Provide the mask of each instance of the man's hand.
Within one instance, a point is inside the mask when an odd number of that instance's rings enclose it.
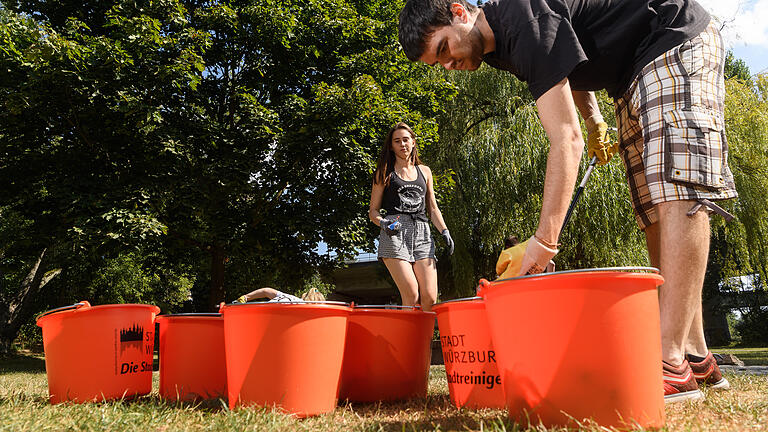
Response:
[[[520,244],[526,244],[525,252],[522,258],[518,275],[538,274],[544,272],[551,260],[558,252],[559,250],[543,245],[534,235],[525,242]]]
[[[240,303],[242,304],[247,303],[248,300],[246,295],[244,295],[235,300],[236,303]]]
[[[399,221],[398,222],[399,217],[395,218],[382,218],[380,222],[381,228],[385,231],[387,235],[392,236],[396,234],[400,231],[401,225]]]
[[[496,264],[496,271],[500,279],[516,277],[520,274],[520,269],[522,262],[529,240],[527,240],[503,251],[502,252]]]
[[[453,254],[454,250],[454,242],[451,237],[448,229],[444,229],[441,233],[444,239],[449,250],[449,256]]]
[[[588,155],[589,159],[596,155],[599,165],[603,165],[609,162],[612,157],[618,150],[618,143],[611,144],[607,124],[603,121],[601,117],[597,119],[593,116],[585,120],[588,133]]]

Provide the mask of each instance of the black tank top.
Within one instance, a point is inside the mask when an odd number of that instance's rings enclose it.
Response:
[[[383,207],[386,211],[388,215],[399,214],[408,214],[419,220],[427,221],[425,210],[426,184],[426,180],[422,173],[420,168],[416,165],[417,173],[417,178],[412,181],[403,180],[393,171],[390,175],[390,181],[383,194]]]

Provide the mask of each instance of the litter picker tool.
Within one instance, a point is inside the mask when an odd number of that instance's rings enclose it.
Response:
[[[573,197],[570,205],[568,209],[559,234],[557,238],[561,237],[568,222],[577,203],[580,196],[584,189],[589,178],[597,163],[597,156],[593,156],[585,173]],[[552,261],[549,263],[553,265]],[[546,270],[543,272],[547,272]]]
[[[593,156],[585,173],[583,178],[576,191],[570,205],[568,209],[559,234],[558,238],[561,237],[575,207],[581,194],[583,191],[587,183],[589,178],[597,163],[597,156]],[[615,133],[617,132],[617,128],[611,127],[607,129]]]
[[[585,173],[580,183],[575,192],[574,196],[568,209],[559,234],[558,238],[561,237],[568,222],[577,203],[579,198],[583,191],[589,179],[589,178],[597,163],[597,156],[593,156]]]

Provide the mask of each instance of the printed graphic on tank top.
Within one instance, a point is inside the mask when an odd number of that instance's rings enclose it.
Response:
[[[394,207],[395,211],[402,213],[415,213],[423,209],[424,205],[423,197],[425,192],[421,185],[415,184],[406,184],[399,187],[397,190],[399,197],[399,205]]]
[[[426,220],[425,209],[426,181],[420,168],[417,165],[417,178],[411,181],[402,179],[394,172],[391,173],[389,186],[385,189],[384,194],[383,207],[387,212],[387,214],[408,214],[420,220]]]

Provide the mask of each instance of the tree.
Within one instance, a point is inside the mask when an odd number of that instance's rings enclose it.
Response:
[[[735,276],[739,274],[756,273],[763,282],[768,274],[768,245],[765,240],[768,236],[768,198],[765,193],[768,188],[768,74],[756,75],[754,86],[736,79],[726,80],[725,130],[729,147],[729,163],[733,172],[737,190],[739,194],[738,199],[724,204],[726,208],[737,216],[737,221],[730,223],[740,225],[738,230],[744,234],[729,238],[730,249],[742,251],[738,264],[730,264],[733,269],[727,276]],[[718,218],[715,223],[715,227],[725,222]]]
[[[449,296],[470,295],[479,277],[494,277],[494,265],[505,236],[515,234],[522,239],[531,235],[537,223],[548,142],[535,114],[535,106],[524,85],[505,73],[484,67],[471,74],[445,72],[447,79],[457,87],[457,95],[440,118],[440,145],[432,147],[429,155],[437,168],[451,173],[450,177],[442,179],[441,205],[456,242],[456,253],[452,259],[439,262],[446,276],[441,281],[441,291]],[[725,225],[723,218],[712,218],[712,246],[704,294],[705,301],[716,296],[723,279],[755,271],[765,281],[767,210],[765,191],[768,174],[766,161],[768,80],[765,75],[759,75],[752,81],[733,78],[726,81],[725,127],[730,145],[729,157],[740,198],[721,204],[738,216],[738,220]],[[563,247],[556,259],[558,269],[648,265],[643,235],[636,227],[630,204],[623,164],[618,160],[594,170],[570,223],[561,240]],[[610,126],[615,124],[612,102],[602,91],[597,94],[601,110]],[[585,160],[579,178],[583,176]]]
[[[749,69],[746,63],[741,59],[735,57],[732,51],[729,50],[726,55],[724,70],[724,76],[726,80],[735,79],[742,81],[744,83],[751,85],[752,83],[752,77]]]
[[[523,239],[532,235],[538,222],[549,141],[538,119],[535,105],[525,85],[506,72],[482,66],[478,71],[469,74],[444,72],[447,79],[457,87],[457,95],[439,118],[440,144],[431,148],[427,155],[439,170],[452,172],[449,178],[439,178],[445,185],[440,191],[443,212],[456,241],[456,251],[450,262],[449,280],[441,280],[441,291],[449,296],[470,295],[479,277],[495,278],[495,263],[505,238],[512,233]],[[563,247],[556,259],[558,269],[637,265],[646,265],[647,261],[643,238],[635,224],[621,162],[615,161],[596,169],[561,240]],[[609,123],[614,123],[612,109],[603,94],[600,98],[601,108]],[[586,167],[584,159],[581,175]]]
[[[768,200],[764,194],[768,184],[768,120],[766,113],[768,98],[768,77],[764,74],[752,78],[743,61],[736,59],[729,53],[726,63],[726,87],[725,110],[725,131],[729,148],[729,164],[733,173],[739,198],[722,203],[723,207],[737,216],[733,221],[727,223],[721,218],[712,218],[712,238],[708,266],[703,289],[703,300],[705,323],[710,327],[719,327],[725,332],[726,326],[725,316],[729,311],[720,304],[723,292],[734,288],[726,280],[754,274],[755,289],[765,289],[765,279],[768,262],[768,246],[765,241],[767,234]],[[748,334],[760,333],[763,329],[754,326],[759,320],[747,319],[739,324],[739,331]],[[726,336],[715,332],[707,335],[715,344],[725,342]],[[758,304],[750,318],[760,317],[760,308]]]
[[[117,6],[97,17],[112,34],[110,39],[77,19],[52,19],[59,27],[34,20],[27,15],[0,9],[0,101],[5,108],[0,114],[0,203],[3,218],[10,216],[24,223],[16,224],[11,238],[2,245],[6,252],[2,262],[18,269],[7,293],[12,302],[3,303],[2,313],[10,318],[2,322],[2,345],[8,347],[19,326],[35,312],[29,305],[42,303],[36,297],[47,282],[60,271],[65,273],[70,259],[86,250],[95,255],[110,256],[165,232],[165,226],[153,215],[146,191],[147,179],[143,173],[152,171],[152,164],[135,163],[148,160],[141,157],[143,148],[158,148],[149,133],[160,109],[173,109],[172,98],[176,88],[195,85],[199,79],[195,74],[205,40],[202,34],[191,32],[174,23],[179,17],[175,3],[149,7],[144,14],[131,15]],[[166,19],[164,28],[157,17]],[[27,277],[18,277],[28,271]]]
[[[47,248],[38,245],[22,234],[29,222],[16,213],[6,208],[0,207],[0,305],[0,354],[7,354],[11,349],[11,344],[22,326],[35,310],[37,297],[48,283],[61,273],[61,268],[51,268],[50,253]]]
[[[85,287],[96,283],[101,266],[117,266],[127,272],[137,263],[143,274],[172,274],[172,278],[158,282],[170,292],[184,280],[190,282],[199,309],[211,309],[229,294],[249,289],[256,283],[273,284],[293,291],[316,272],[315,266],[334,264],[314,249],[321,238],[343,259],[372,240],[365,213],[374,161],[382,135],[397,120],[412,121],[429,146],[437,132],[433,118],[451,88],[402,56],[396,40],[396,4],[364,1],[220,2],[56,2],[31,0],[3,3],[0,56],[0,102],[6,109],[0,113],[0,205],[27,221],[25,234],[42,250],[72,251],[56,255],[55,267]],[[28,269],[35,259],[27,255]]]
[[[366,212],[371,174],[381,136],[398,119],[414,120],[429,138],[429,122],[421,122],[440,108],[433,102],[445,90],[439,81],[425,81],[424,67],[408,62],[400,53],[396,38],[396,4],[362,1],[299,1],[288,2],[224,3],[192,13],[192,23],[210,34],[212,44],[204,58],[206,69],[199,90],[184,96],[194,108],[169,120],[190,135],[180,143],[178,156],[165,171],[172,174],[163,182],[175,184],[174,190],[166,190],[161,211],[166,214],[171,235],[204,248],[210,253],[213,303],[223,299],[224,273],[229,273],[226,285],[242,287],[257,281],[300,287],[316,266],[333,264],[314,250],[322,238],[340,261],[351,256],[356,248],[369,242]],[[195,172],[192,179],[177,173]]]

